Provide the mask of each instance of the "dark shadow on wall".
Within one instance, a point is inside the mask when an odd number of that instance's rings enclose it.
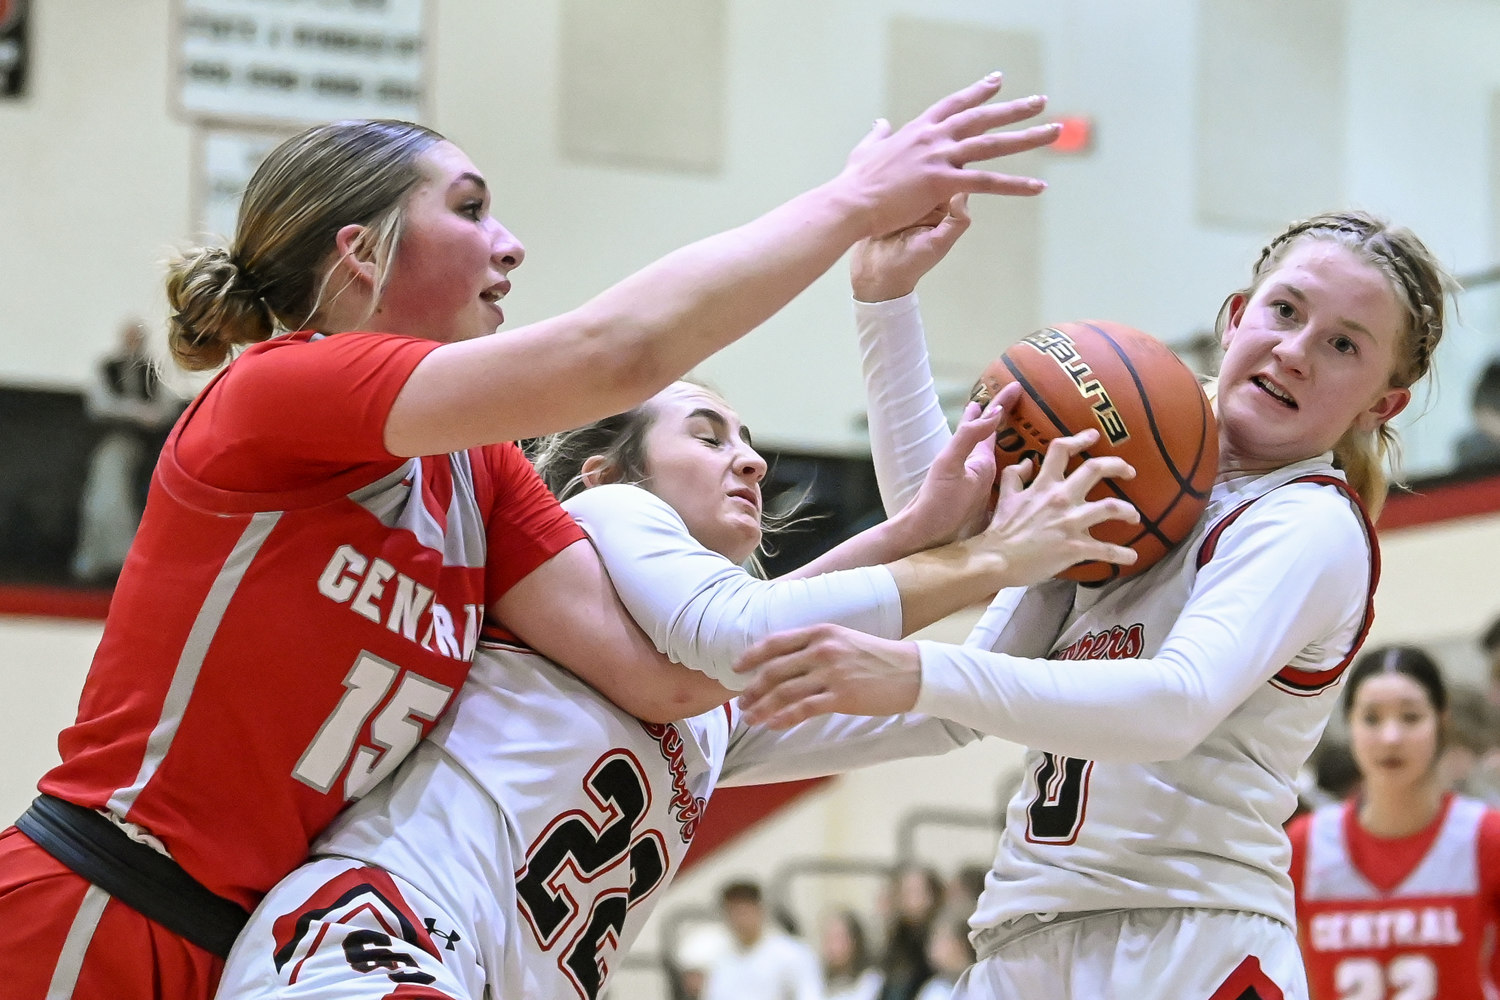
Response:
[[[79,504],[91,454],[102,432],[87,416],[82,393],[0,386],[0,581],[14,583],[70,584],[70,565],[78,536]]]

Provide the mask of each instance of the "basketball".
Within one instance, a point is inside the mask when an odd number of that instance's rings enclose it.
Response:
[[[1125,481],[1104,480],[1089,493],[1089,501],[1115,495],[1131,503],[1141,515],[1139,525],[1110,521],[1093,529],[1094,537],[1133,548],[1139,557],[1133,566],[1118,566],[1095,561],[1080,563],[1059,575],[1078,582],[1096,584],[1137,574],[1155,564],[1190,533],[1205,508],[1218,466],[1218,435],[1212,408],[1195,374],[1166,345],[1146,333],[1118,323],[1092,320],[1064,323],[1035,332],[1009,349],[985,370],[973,396],[984,403],[1010,381],[1020,382],[1022,395],[998,433],[996,449],[1001,468],[1030,456],[1038,462],[1052,439],[1094,428],[1100,432],[1100,441],[1073,461],[1069,472],[1087,457],[1117,455],[1136,468],[1136,479]]]

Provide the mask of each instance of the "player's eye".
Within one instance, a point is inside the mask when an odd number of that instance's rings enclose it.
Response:
[[[459,207],[459,214],[463,215],[476,222],[481,221],[484,216],[484,204],[482,200],[478,199],[464,201]]]
[[[1358,345],[1353,339],[1346,336],[1340,336],[1333,339],[1332,345],[1337,352],[1344,354],[1358,354]]]
[[[1291,303],[1285,300],[1278,300],[1271,303],[1270,307],[1272,311],[1279,319],[1288,320],[1295,318],[1296,314],[1296,309]]]

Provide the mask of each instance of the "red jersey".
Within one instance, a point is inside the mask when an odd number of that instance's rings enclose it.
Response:
[[[1408,838],[1378,839],[1360,826],[1354,801],[1326,807],[1298,818],[1287,828],[1293,849],[1291,874],[1296,888],[1299,935],[1313,1000],[1416,1000],[1500,997],[1493,979],[1494,936],[1500,921],[1500,813],[1475,800],[1449,795],[1432,825]]]
[[[390,773],[443,712],[469,672],[484,606],[553,555],[583,537],[513,444],[416,459],[394,457],[382,445],[386,416],[401,387],[434,342],[362,332],[325,337],[302,333],[250,347],[201,393],[176,426],[159,460],[139,532],[117,585],[103,636],[84,687],[77,722],[59,736],[62,763],[42,778],[41,790],[87,807],[104,808],[159,837],[181,867],[212,891],[251,908],[265,890],[304,859],[310,842],[343,806]]]

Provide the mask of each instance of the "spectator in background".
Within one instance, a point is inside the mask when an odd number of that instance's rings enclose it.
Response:
[[[759,886],[751,881],[734,881],[722,888],[720,899],[723,916],[731,936],[728,948],[710,968],[702,993],[703,1000],[823,1000],[822,978],[817,955],[810,946],[769,923]]]
[[[927,939],[931,924],[944,900],[944,884],[937,872],[928,866],[909,864],[900,869],[893,878],[890,895],[887,901],[888,921],[887,935],[880,959],[880,967],[883,979],[880,1000],[913,1000],[922,985],[933,973],[926,954]]]
[[[701,1000],[709,971],[731,948],[731,934],[722,923],[714,922],[693,927],[683,934],[673,951],[672,960],[673,1000]]]
[[[973,907],[957,908],[946,905],[931,923],[926,945],[927,960],[933,971],[916,995],[916,1000],[948,1000],[960,976],[977,958],[969,937],[968,916]]]
[[[839,909],[828,914],[822,921],[819,940],[824,979],[825,1000],[877,1000],[881,985],[881,974],[874,968],[862,923],[855,913],[847,909]]]
[[[1500,469],[1500,357],[1489,362],[1481,374],[1473,390],[1471,405],[1472,427],[1459,438],[1456,447],[1456,468],[1461,469]]]
[[[1357,793],[1361,776],[1346,738],[1330,731],[1326,731],[1299,776],[1298,785],[1298,804],[1293,815],[1288,821],[1326,805],[1340,802]]]
[[[984,889],[985,880],[989,870],[989,862],[978,863],[970,862],[960,866],[948,883],[945,906],[955,909],[962,909],[965,914],[972,913]]]
[[[1500,616],[1497,616],[1479,638],[1479,647],[1487,665],[1488,693],[1490,702],[1500,709]]]
[[[135,534],[143,510],[150,473],[166,435],[181,409],[180,401],[162,386],[153,360],[147,350],[145,326],[136,319],[123,324],[116,349],[102,359],[85,398],[86,413],[101,431],[92,453],[79,507],[79,537],[72,564],[73,577],[89,583],[109,583],[118,575]]]
[[[1483,689],[1476,685],[1454,683],[1449,686],[1448,723],[1445,730],[1445,743],[1439,764],[1442,777],[1448,787],[1492,805],[1500,805],[1500,708],[1493,704]]]

